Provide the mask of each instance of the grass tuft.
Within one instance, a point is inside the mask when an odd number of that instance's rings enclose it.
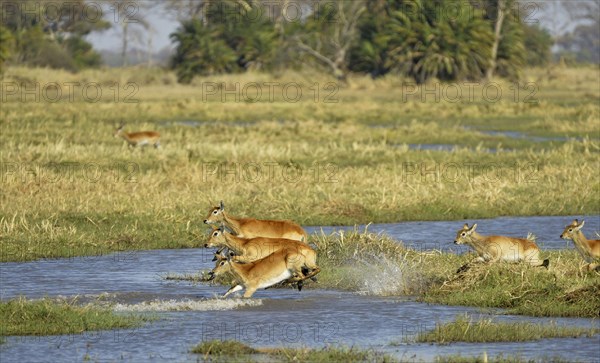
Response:
[[[423,301],[433,303],[507,309],[507,313],[536,316],[577,317],[600,317],[600,274],[594,272],[586,273],[579,272],[580,257],[574,249],[567,251],[552,251],[546,253],[551,262],[548,270],[523,264],[500,263],[492,264],[472,264],[471,268],[462,274],[455,274],[456,269],[464,263],[466,257],[458,256],[446,260],[430,261],[433,272],[437,268],[440,273],[432,272],[428,274],[431,284],[421,297]]]
[[[220,361],[234,360],[235,361],[267,361],[290,362],[369,362],[394,362],[397,361],[388,355],[369,350],[365,350],[354,348],[347,348],[327,347],[319,349],[301,348],[253,348],[241,342],[228,340],[228,341],[213,340],[200,343],[191,349],[192,353],[204,355],[205,359],[211,358]]]
[[[541,359],[527,359],[517,355],[515,356],[506,356],[502,354],[496,355],[498,356],[489,357],[484,353],[483,355],[475,357],[469,357],[458,355],[449,355],[436,357],[435,362],[438,363],[536,363],[540,361],[558,363],[576,363],[571,360],[564,359],[559,357],[543,357]]]
[[[560,326],[555,323],[545,324],[536,324],[528,322],[498,322],[490,318],[481,318],[475,321],[469,315],[460,315],[452,322],[441,324],[437,324],[433,330],[420,333],[415,339],[417,343],[428,343],[447,344],[455,342],[481,343],[494,342],[519,342],[537,340],[549,338],[565,338],[569,337],[576,338],[582,336],[590,337],[598,333],[598,329],[576,327]]]
[[[49,335],[78,334],[88,331],[133,328],[139,326],[150,319],[139,316],[117,314],[110,310],[89,305],[85,306],[76,305],[75,301],[63,301],[59,302],[48,299],[36,300],[28,300],[23,297],[0,302],[0,336],[23,335]]]

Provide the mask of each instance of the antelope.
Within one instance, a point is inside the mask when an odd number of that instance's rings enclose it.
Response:
[[[235,262],[244,263],[250,263],[264,258],[274,253],[284,250],[289,252],[293,252],[302,257],[303,265],[299,265],[295,272],[300,275],[305,275],[304,271],[309,270],[312,276],[316,275],[320,270],[316,263],[316,252],[308,245],[299,241],[279,238],[255,237],[257,238],[243,238],[224,231],[223,227],[214,229],[209,240],[204,247],[226,247],[235,254],[234,258]]]
[[[232,216],[225,212],[223,201],[221,201],[219,205],[212,208],[204,221],[205,224],[211,224],[222,223],[239,237],[250,238],[261,237],[282,238],[299,241],[308,242],[308,236],[301,226],[289,220],[259,220],[251,218],[237,218]]]
[[[303,264],[303,256],[297,253],[286,250],[281,250],[262,259],[252,262],[244,264],[234,261],[230,258],[223,259],[219,259],[216,266],[209,274],[209,281],[213,279],[217,276],[228,271],[233,272],[241,282],[230,288],[223,296],[223,299],[232,293],[245,289],[243,296],[245,298],[250,298],[258,289],[267,288],[288,279],[299,282],[312,276],[300,276],[295,273],[299,264]]]
[[[588,240],[580,229],[584,226],[585,221],[583,219],[580,224],[576,218],[572,223],[566,226],[563,232],[559,237],[566,240],[572,240],[576,248],[583,258],[587,263],[587,268],[590,270],[600,268],[600,240]]]
[[[495,262],[501,260],[511,262],[517,262],[523,260],[534,266],[543,266],[548,268],[549,263],[548,259],[541,261],[539,255],[539,248],[532,239],[516,238],[501,236],[485,236],[481,235],[476,232],[477,224],[473,224],[470,228],[466,222],[461,230],[458,231],[454,244],[467,244],[477,252],[478,256],[471,262]],[[459,269],[457,272],[463,272],[467,267],[468,264]]]
[[[229,258],[233,257],[230,253],[229,257],[224,254],[220,253],[215,253],[212,262],[216,261],[215,265],[213,270],[217,268],[221,261],[225,261]],[[303,286],[303,280],[298,281],[298,278],[292,278],[282,282],[283,284],[288,283],[292,284],[297,282],[297,287],[300,292]],[[206,281],[211,281],[215,276],[210,272],[208,274]],[[223,273],[231,271],[229,267],[224,267],[221,273]],[[314,276],[310,278],[316,280]],[[236,282],[234,286],[238,284]],[[271,288],[268,287],[264,289]],[[272,285],[272,287],[276,285]],[[235,262],[237,261],[232,261]]]
[[[155,148],[160,148],[160,133],[153,131],[148,131],[134,132],[128,133],[123,130],[124,124],[121,124],[116,130],[114,134],[115,137],[121,137],[127,142],[129,147],[143,146],[153,144]]]

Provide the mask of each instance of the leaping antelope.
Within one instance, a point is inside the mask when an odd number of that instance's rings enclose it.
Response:
[[[313,276],[320,272],[320,268],[316,265],[316,252],[309,246],[303,242],[280,238],[269,238],[265,237],[247,238],[241,238],[225,231],[221,227],[213,230],[209,239],[204,247],[226,247],[235,254],[234,259],[235,262],[246,263],[253,262],[264,258],[274,253],[284,250],[301,256],[303,264],[298,264],[294,272],[299,275],[306,275],[305,271],[307,271]]]
[[[549,259],[540,260],[538,247],[534,241],[530,239],[506,237],[507,236],[485,236],[481,235],[476,232],[477,224],[473,224],[470,228],[466,222],[461,230],[458,231],[454,244],[466,244],[473,248],[479,256],[471,262],[495,262],[501,260],[511,262],[517,262],[523,260],[534,266],[543,266],[547,268],[549,264]],[[467,265],[460,268],[458,272],[464,271]]]
[[[311,275],[301,276],[295,274],[299,264],[303,263],[303,257],[297,253],[284,250],[280,250],[260,260],[244,264],[234,261],[230,258],[218,260],[216,267],[209,274],[209,280],[213,279],[217,276],[228,271],[233,272],[241,282],[229,289],[223,296],[224,298],[233,293],[241,290],[245,288],[243,298],[250,298],[257,289],[266,288],[286,280],[297,281],[299,282],[307,278],[313,277]]]
[[[128,133],[123,130],[125,124],[121,124],[116,130],[114,134],[115,137],[121,137],[127,142],[129,147],[143,146],[153,144],[155,148],[160,148],[160,133],[153,131],[148,131],[134,132]]]
[[[585,221],[583,219],[580,224],[576,218],[572,223],[566,226],[563,232],[559,237],[566,240],[572,240],[576,248],[583,258],[587,263],[587,268],[590,270],[596,269],[600,267],[600,240],[588,240],[580,229],[584,226]]]
[[[289,220],[260,220],[252,218],[237,218],[232,216],[225,212],[223,201],[221,201],[219,205],[214,207],[210,210],[208,215],[204,220],[204,224],[215,224],[222,223],[239,237],[250,238],[260,237],[281,238],[306,242],[308,241],[308,236],[301,226]]]

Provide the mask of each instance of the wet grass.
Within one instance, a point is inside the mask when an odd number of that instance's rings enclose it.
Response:
[[[575,327],[561,326],[555,323],[545,324],[538,324],[524,321],[514,322],[498,322],[491,318],[480,318],[476,320],[467,315],[462,315],[457,317],[454,321],[447,323],[437,324],[433,330],[418,334],[415,340],[418,343],[426,343],[447,344],[455,342],[481,343],[494,342],[518,342],[529,341],[552,338],[575,338],[584,336],[589,337],[599,333],[598,329]]]
[[[80,94],[55,102],[20,102],[19,95],[9,96],[0,109],[2,136],[0,151],[0,262],[103,254],[140,249],[197,247],[206,241],[202,221],[209,207],[222,199],[232,215],[272,219],[291,219],[303,225],[346,225],[413,220],[448,220],[516,215],[599,214],[600,182],[596,176],[600,145],[600,108],[596,102],[598,69],[556,69],[550,77],[544,69],[527,72],[539,86],[539,105],[507,100],[492,103],[479,99],[456,103],[426,99],[401,99],[402,79],[389,78],[376,80],[358,77],[339,89],[337,104],[309,97],[293,104],[282,99],[253,103],[202,99],[201,82],[247,83],[272,81],[272,75],[258,74],[232,75],[200,80],[192,86],[172,85],[172,73],[146,70],[88,71],[77,74],[55,71],[8,68],[4,81],[47,82],[93,81],[107,86],[112,82],[139,84],[138,103],[126,103],[107,90],[99,102],[86,102]],[[162,150],[129,151],[122,140],[113,138],[114,127],[123,120],[128,130],[154,129],[162,134]],[[583,140],[539,142],[486,134],[478,130],[516,130],[535,135],[575,135]],[[288,73],[277,76],[281,82],[294,81],[308,89],[314,79],[322,82],[330,80],[324,75]],[[408,144],[456,144],[452,151],[412,150]],[[501,150],[490,154],[489,148]]]
[[[420,297],[422,301],[439,304],[473,306],[488,308],[500,308],[507,309],[507,313],[535,316],[574,317],[600,317],[600,273],[580,271],[582,260],[575,250],[545,252],[545,256],[550,259],[550,269],[546,269],[520,264],[499,263],[495,264],[473,264],[470,269],[461,274],[457,274],[456,270],[474,256],[447,256],[436,261],[429,261],[428,266],[435,269],[426,273],[430,285]]]
[[[323,270],[319,275],[319,284],[308,283],[307,287],[342,289],[376,295],[414,295],[418,300],[430,303],[506,309],[506,313],[544,317],[600,317],[600,274],[596,272],[585,272],[581,269],[583,260],[575,250],[545,251],[542,256],[550,259],[550,269],[534,267],[521,263],[471,264],[469,270],[457,274],[458,269],[476,256],[472,253],[461,255],[436,251],[415,251],[388,237],[363,231],[354,231],[317,237],[318,262]]]
[[[420,251],[404,247],[402,243],[381,234],[369,233],[368,227],[364,230],[355,229],[350,231],[313,235],[312,243],[317,252],[317,261],[322,271],[317,275],[318,283],[307,280],[304,288],[333,289],[351,291],[369,295],[386,296],[414,296],[420,301],[429,303],[506,309],[506,313],[542,317],[600,317],[600,273],[583,270],[583,260],[575,250],[544,251],[541,256],[550,260],[550,268],[534,267],[521,263],[470,264],[466,271],[457,274],[457,270],[475,257],[474,252],[461,255],[434,250]],[[205,279],[205,271],[195,274],[180,275],[174,274],[167,275],[165,279],[201,282]],[[230,275],[221,275],[213,283],[230,287],[236,279]],[[291,285],[283,284],[275,287],[295,288]]]
[[[405,359],[398,359],[392,356],[370,349],[329,347],[321,348],[254,348],[237,341],[228,341],[213,340],[202,342],[191,349],[191,353],[202,355],[203,359],[207,361],[226,362],[311,362],[315,363],[336,362],[395,362],[399,363],[408,362],[424,362],[415,358]],[[434,361],[440,363],[529,363],[533,363],[539,361],[526,359],[519,356],[500,355],[488,357],[485,352],[481,357],[469,357],[458,355],[437,356]],[[571,361],[557,357],[543,357],[543,361],[549,361],[559,363]]]
[[[0,302],[0,336],[27,335],[47,335],[80,334],[87,331],[121,329],[138,327],[150,319],[138,316],[116,314],[110,310],[96,307],[90,305],[84,306],[77,305],[74,301],[56,301],[48,299],[36,300],[28,300],[23,297]]]
[[[209,341],[204,341],[195,346],[191,349],[191,353],[200,354],[207,356],[225,356],[234,357],[251,354],[257,354],[259,351],[249,346],[237,341],[231,340],[224,341],[218,340],[211,340]]]
[[[204,359],[209,359],[219,361],[250,361],[305,362],[396,362],[397,360],[387,355],[373,351],[354,348],[346,348],[328,347],[319,349],[299,348],[253,348],[243,343],[235,341],[226,341],[213,340],[201,342],[190,350],[192,353],[204,355]]]
[[[438,363],[536,363],[540,361],[558,363],[573,363],[578,361],[574,361],[557,357],[541,357],[541,359],[527,359],[517,355],[516,356],[512,356],[500,354],[496,356],[488,357],[488,355],[484,353],[483,355],[476,357],[469,357],[458,355],[449,355],[436,357],[435,362]]]

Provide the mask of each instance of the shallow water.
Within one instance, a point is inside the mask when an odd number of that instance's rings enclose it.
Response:
[[[554,216],[532,217],[502,217],[490,219],[471,219],[460,221],[421,221],[380,224],[368,224],[368,231],[375,233],[383,233],[399,241],[405,245],[418,250],[430,250],[434,249],[459,253],[469,250],[467,246],[453,244],[457,231],[467,222],[470,226],[474,223],[478,224],[477,231],[484,235],[504,235],[524,238],[531,232],[537,237],[536,242],[542,250],[573,248],[573,243],[559,238],[565,226],[569,224],[576,218],[585,220],[584,233],[590,239],[598,238],[595,233],[600,231],[600,215],[582,216]],[[329,226],[327,227],[305,227],[308,233],[318,233],[322,230],[325,234],[341,230],[353,230],[354,226]],[[366,225],[359,225],[358,229],[363,232]]]
[[[528,343],[454,344],[445,347],[405,342],[420,331],[431,329],[438,322],[445,322],[464,312],[478,314],[478,309],[421,304],[408,297],[384,297],[326,290],[305,289],[301,292],[291,289],[272,289],[258,291],[250,301],[234,298],[223,301],[214,297],[225,292],[226,287],[183,281],[164,280],[167,274],[194,274],[212,267],[212,251],[205,249],[171,250],[133,251],[101,256],[0,264],[1,279],[0,298],[7,299],[20,295],[32,298],[66,296],[78,296],[84,301],[111,302],[117,311],[149,311],[160,318],[137,329],[106,331],[46,337],[8,337],[5,344],[0,345],[0,362],[49,362],[83,360],[86,355],[93,360],[108,361],[195,361],[196,357],[188,353],[189,348],[203,340],[218,339],[237,339],[255,346],[300,346],[321,347],[332,344],[378,349],[407,359],[413,357],[428,361],[438,354],[480,355],[485,350],[489,356],[515,354],[540,360],[549,356],[560,356],[570,360],[593,361],[600,357],[600,337],[571,339],[554,339]],[[459,251],[451,242],[462,222],[415,222],[370,225],[369,231],[387,233],[411,246]],[[529,217],[525,218],[501,218],[478,221],[481,233],[499,233],[510,229],[516,235],[526,235],[528,231],[536,232],[547,248],[563,248],[567,245],[557,237],[572,217]],[[598,322],[590,319],[543,319],[509,316],[501,316],[497,319],[525,320],[583,326],[599,326]],[[600,227],[600,216],[587,216],[585,229],[589,235]],[[322,227],[329,231],[335,227]]]
[[[531,135],[524,133],[516,131],[506,131],[484,130],[480,130],[481,133],[493,136],[502,136],[515,139],[523,139],[528,141],[537,142],[554,141],[565,142],[571,139],[577,140],[581,140],[584,138],[574,137],[556,136],[552,137],[548,136],[539,136]]]

